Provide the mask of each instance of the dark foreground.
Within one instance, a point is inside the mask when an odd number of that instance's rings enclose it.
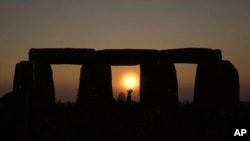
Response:
[[[85,109],[77,109],[74,103],[57,103],[53,109],[46,110],[38,112],[34,111],[31,113],[14,112],[10,107],[7,111],[5,105],[1,104],[0,141],[11,140],[26,140],[57,141],[100,140],[129,141],[143,141],[147,140],[170,141],[185,141],[189,140],[193,141],[202,140],[230,140],[232,134],[232,128],[239,126],[245,126],[249,125],[250,113],[250,103],[246,102],[241,103],[234,117],[220,113],[213,118],[205,121],[201,120],[199,116],[193,114],[192,104],[187,102],[185,103],[180,103],[179,110],[175,118],[162,117],[160,111],[145,110],[137,103],[132,103],[129,105],[122,103],[118,103],[112,107],[104,106],[100,107],[88,105]]]

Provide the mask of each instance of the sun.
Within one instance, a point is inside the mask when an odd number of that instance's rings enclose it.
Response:
[[[139,81],[137,76],[135,74],[129,73],[127,75],[126,73],[123,77],[122,82],[123,86],[127,89],[135,89],[138,85]]]

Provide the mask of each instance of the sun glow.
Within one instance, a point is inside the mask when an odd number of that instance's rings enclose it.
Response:
[[[140,100],[140,66],[138,65],[134,66],[111,66],[112,70],[112,85],[114,100],[115,98],[116,100],[120,93],[121,93],[125,94],[125,98],[128,92],[127,91],[127,90],[132,89],[133,91],[132,96],[132,100],[139,102]]]
[[[125,76],[124,74],[122,81],[122,85],[127,89],[133,89],[137,87],[139,83],[139,81],[138,77],[134,74],[126,74]]]

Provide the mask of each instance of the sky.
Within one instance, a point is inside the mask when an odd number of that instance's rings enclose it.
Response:
[[[31,48],[62,48],[66,47],[75,48],[92,48],[97,50],[108,49],[122,49],[126,48],[143,49],[169,49],[189,47],[196,47],[218,49],[222,51],[224,61],[229,59],[239,71],[240,81],[240,97],[241,101],[250,101],[250,61],[249,57],[250,51],[250,1],[246,0],[153,0],[98,0],[45,0],[41,1],[37,0],[1,0],[0,3],[0,90],[0,96],[12,90],[15,63],[28,59],[28,50]],[[52,65],[56,90],[56,95],[57,99],[68,100],[74,100],[78,89],[80,72],[80,66],[75,65]],[[192,95],[193,91],[196,65],[177,64],[176,66],[179,85],[179,98],[186,100],[192,100]],[[122,76],[127,72],[131,71],[130,68],[123,69],[119,68],[112,68],[113,77],[118,76]],[[120,90],[123,86],[118,87],[114,79],[118,80],[122,78],[113,78],[113,90],[117,93],[125,90]],[[138,74],[136,67],[131,70]]]

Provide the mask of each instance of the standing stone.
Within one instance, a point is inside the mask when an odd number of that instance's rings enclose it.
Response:
[[[218,74],[217,75],[218,71],[216,67],[216,62],[212,63],[199,63],[197,66],[196,76],[195,83],[194,97],[193,104],[195,110],[199,110],[194,112],[205,110],[204,108],[209,108],[211,104],[214,105],[213,101],[215,100],[217,96],[217,92],[219,87],[219,85],[215,85],[217,82],[219,78],[217,78]]]
[[[115,101],[113,97],[112,86],[112,77],[111,66],[109,65],[98,64],[96,67],[96,74],[95,78],[96,82],[95,82],[97,86],[96,85],[97,90],[97,94],[100,96],[101,101],[102,101],[107,104],[113,104]]]
[[[239,103],[239,78],[238,73],[234,66],[228,61],[221,61],[219,62],[214,62],[208,63],[198,64],[197,69],[195,85],[194,100],[194,106],[199,107],[201,107],[198,109],[204,108],[204,110],[215,110],[220,108],[229,110],[229,111],[236,107]]]
[[[50,64],[41,63],[35,62],[34,68],[35,82],[35,93],[36,101],[38,104],[42,104],[44,106],[49,107],[54,105],[55,103],[55,92],[53,80],[53,75],[52,70]]]
[[[33,62],[27,61],[23,61],[21,62],[16,64],[15,69],[14,77],[13,88],[13,92],[16,93],[20,92],[20,90],[29,90],[27,89],[31,90],[33,87],[34,80],[33,75]]]
[[[159,83],[158,76],[157,78],[159,72],[158,71],[158,67],[159,67],[157,63],[150,63],[146,64],[141,64],[140,67],[140,102],[142,106],[146,107],[150,107],[154,106],[155,107],[157,103],[158,97],[158,81]]]
[[[23,61],[21,62],[20,63],[20,67],[19,65],[20,73],[19,75],[20,79],[20,85],[22,90],[31,90],[33,87],[34,80],[33,75],[34,77],[33,72],[33,62],[29,61]]]
[[[171,134],[167,129],[171,128],[175,124],[175,120],[177,115],[178,107],[178,90],[176,73],[174,64],[170,63],[157,63],[153,64],[140,64],[141,71],[140,82],[140,96],[141,102],[143,109],[144,115],[143,119],[145,123],[148,127],[152,127],[151,134],[156,137],[162,136],[161,134]],[[153,139],[156,140],[161,140],[159,139]]]
[[[55,111],[55,92],[53,80],[53,75],[52,70],[50,64],[38,62],[34,62],[34,68],[35,86],[33,96],[34,100],[33,105],[34,105],[31,122],[32,122],[31,127],[31,133],[30,140],[54,140],[55,131],[55,127],[53,122],[52,121]]]
[[[225,132],[216,132],[219,133],[215,136],[220,136],[224,138],[223,140],[227,140],[228,135],[227,134],[229,129],[229,125],[232,120],[236,115],[235,115],[239,102],[239,78],[238,73],[234,66],[228,61],[221,61],[217,62],[203,63],[198,64],[196,77],[195,84],[195,88],[193,106],[193,113],[198,135],[201,139],[205,137],[205,134],[209,127],[219,131],[221,130]]]
[[[171,109],[176,109],[178,106],[178,90],[176,72],[174,64],[170,63],[161,64],[154,63],[156,64],[141,64],[140,67],[140,100],[142,105],[155,106],[160,104],[160,106],[165,108],[170,105]]]
[[[158,75],[159,71],[158,70],[159,66],[158,63],[149,63],[147,64],[141,64],[140,67],[140,102],[142,109],[142,123],[147,127],[148,127],[152,128],[149,134],[151,134],[151,136],[159,137],[160,135],[160,118],[158,110],[159,111],[160,111],[159,104],[159,95],[160,95],[158,87],[159,83],[159,79]],[[151,129],[146,129],[149,130]],[[156,140],[158,139],[153,139]]]
[[[91,100],[91,98],[95,98],[96,96],[94,94],[94,87],[93,76],[90,66],[84,65],[86,66],[82,65],[81,70],[80,78],[80,82],[79,86],[78,93],[76,101],[76,105],[79,107],[83,107],[81,106],[83,105],[90,102]]]
[[[31,109],[32,105],[32,95],[34,83],[33,72],[33,62],[29,61],[23,61],[17,64],[16,65],[14,79],[14,83],[13,90],[15,95],[12,100],[14,103],[12,111],[15,115],[15,120],[11,122],[16,123],[16,129],[20,129],[18,136],[19,139],[23,140],[27,140],[30,134],[29,130],[31,118],[30,113],[32,113]]]
[[[160,103],[161,115],[165,120],[169,120],[171,121],[175,119],[176,118],[179,106],[178,93],[178,85],[176,71],[175,67],[173,63],[160,63],[159,68],[159,72],[158,74],[159,80],[158,84],[160,96]]]
[[[222,72],[221,73],[221,79],[222,89],[220,89],[221,92],[219,93],[222,93],[223,101],[222,99],[223,104],[222,106],[226,108],[228,110],[232,112],[234,112],[238,106],[240,101],[239,93],[240,89],[239,76],[237,69],[234,66],[230,61],[222,61],[221,64],[221,68],[220,68]]]
[[[99,65],[83,65],[81,69],[80,84],[77,98],[76,103],[78,107],[81,107],[87,104],[96,104],[105,103],[110,104],[114,103],[114,101],[112,93],[112,86],[111,67],[108,65],[101,65],[97,64]]]
[[[90,132],[92,132],[97,135],[94,137],[101,137],[108,140],[111,140],[105,137],[112,136],[107,134],[112,130],[113,130],[112,125],[112,118],[110,118],[112,114],[111,109],[115,102],[113,98],[112,91],[112,87],[111,68],[109,65],[99,64],[94,64],[92,65],[82,65],[81,71],[80,82],[76,104],[79,113],[78,113],[80,117],[85,119],[89,121],[87,126],[90,125],[89,129],[90,128],[94,128],[95,130]],[[79,126],[86,126],[84,123]],[[94,126],[96,127],[91,127]]]
[[[15,67],[14,77],[13,86],[13,90],[14,94],[18,93],[20,86],[20,73],[19,72],[20,68],[19,70],[20,64],[21,63],[17,63]]]

